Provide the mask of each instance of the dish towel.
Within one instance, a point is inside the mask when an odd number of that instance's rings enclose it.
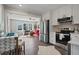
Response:
[[[60,39],[61,41],[63,37],[64,39],[64,35],[62,34],[60,34]]]

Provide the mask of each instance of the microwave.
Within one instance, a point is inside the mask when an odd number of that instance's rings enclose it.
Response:
[[[72,22],[72,16],[70,17],[58,18],[57,21],[61,23],[68,22]]]

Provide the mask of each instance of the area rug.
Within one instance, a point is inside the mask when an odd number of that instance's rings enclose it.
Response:
[[[56,50],[54,46],[39,46],[38,56],[39,55],[61,55],[60,52]]]

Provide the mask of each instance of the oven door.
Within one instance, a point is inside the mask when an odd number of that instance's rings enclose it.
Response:
[[[56,43],[61,43],[59,44],[67,45],[68,43],[69,40],[70,42],[70,34],[63,34],[64,36],[64,38],[60,39],[60,33],[58,34],[56,34]]]

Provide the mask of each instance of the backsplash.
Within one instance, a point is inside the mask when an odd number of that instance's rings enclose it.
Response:
[[[69,28],[69,30],[73,30],[71,31],[76,30],[74,31],[79,30],[79,25],[78,24],[76,25],[73,24],[69,22],[70,23],[62,23],[58,25],[52,27],[54,32],[60,32],[60,30],[62,30],[64,28]]]

